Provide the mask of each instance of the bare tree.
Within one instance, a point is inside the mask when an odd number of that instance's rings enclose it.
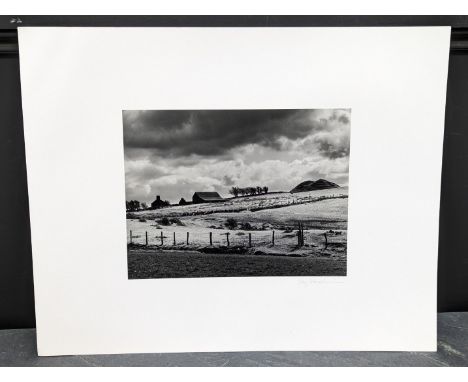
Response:
[[[236,186],[232,187],[229,191],[229,193],[233,195],[234,197],[238,197],[240,191],[239,187]]]

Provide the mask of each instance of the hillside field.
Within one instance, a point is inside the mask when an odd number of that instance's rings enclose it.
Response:
[[[211,233],[212,247],[225,249],[228,245],[232,247],[248,247],[248,253],[261,255],[328,256],[346,259],[346,249],[348,190],[346,186],[338,188],[294,193],[274,193],[245,197],[232,198],[220,203],[195,204],[182,206],[172,206],[155,210],[148,210],[129,213],[127,217],[127,241],[134,245],[145,244],[147,232],[149,246],[156,246],[160,249],[199,250],[210,246],[209,238]],[[304,226],[304,246],[298,248],[297,228],[300,221]],[[232,226],[225,226],[229,218]],[[249,233],[251,237],[251,248],[249,244]]]

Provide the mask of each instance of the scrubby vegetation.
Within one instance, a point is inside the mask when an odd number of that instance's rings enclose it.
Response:
[[[235,220],[235,219],[231,217],[227,219],[225,223],[226,228],[232,230],[236,228],[238,224],[237,220]]]
[[[170,218],[165,216],[159,220],[157,220],[157,223],[162,225],[164,226],[168,226],[174,224],[178,225],[179,226],[184,226],[185,224],[178,218]]]
[[[248,222],[243,222],[245,223],[241,223],[241,229],[244,230],[251,230],[256,229]]]

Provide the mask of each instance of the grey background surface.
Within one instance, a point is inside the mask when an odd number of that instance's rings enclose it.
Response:
[[[215,367],[260,366],[426,366],[468,366],[468,313],[444,313],[438,315],[438,351],[429,353],[403,352],[243,352],[221,353],[175,353],[104,355],[69,356],[51,357],[38,357],[36,350],[35,329],[16,329],[0,331],[0,366],[136,366],[211,366]]]

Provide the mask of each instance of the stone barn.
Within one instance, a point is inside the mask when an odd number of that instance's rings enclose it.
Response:
[[[192,201],[194,204],[199,203],[206,203],[221,202],[225,200],[216,192],[195,192],[192,198]]]
[[[157,195],[155,200],[151,203],[151,207],[152,209],[156,209],[164,207],[168,205],[169,204],[165,201],[161,200],[160,196],[158,195]]]

